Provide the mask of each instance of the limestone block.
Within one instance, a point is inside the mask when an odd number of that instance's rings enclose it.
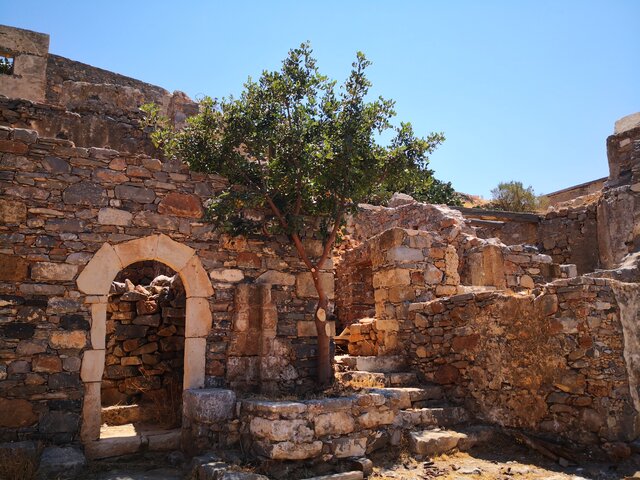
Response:
[[[157,258],[157,254],[158,234],[128,241],[114,246],[114,250],[121,263],[122,267],[120,269],[133,263],[145,260],[153,260]]]
[[[244,275],[242,271],[238,269],[216,269],[211,271],[209,275],[212,280],[217,282],[228,283],[236,283],[241,281],[244,279]]]
[[[313,280],[311,272],[304,272],[297,275],[296,280],[296,287],[297,293],[300,297],[309,298],[318,298],[318,296]],[[335,280],[333,272],[319,272],[320,282],[325,293],[329,299],[333,299],[335,291]]]
[[[339,438],[332,441],[331,446],[333,453],[337,458],[358,457],[364,456],[366,452],[367,437],[363,437],[351,438],[348,437],[344,438]]]
[[[268,270],[255,279],[255,283],[260,284],[264,284],[281,285],[290,286],[294,285],[296,281],[296,277],[294,275],[274,270]]]
[[[98,459],[122,456],[123,455],[135,453],[139,450],[142,444],[142,437],[139,435],[134,435],[132,436],[125,436],[121,437],[105,438],[95,441],[87,442],[84,446],[87,457],[91,459]]]
[[[211,329],[212,319],[211,309],[208,300],[205,298],[200,298],[194,297],[192,298],[187,298],[186,305],[185,336],[186,338],[195,337],[206,337]]]
[[[194,255],[179,273],[184,286],[187,297],[196,297],[207,298],[212,296],[214,291],[208,276],[201,263],[197,255]]]
[[[184,349],[185,354],[184,365],[184,380],[183,384],[185,389],[202,388],[204,385],[205,369],[206,347],[206,338],[185,338]]]
[[[296,442],[310,442],[313,438],[313,431],[307,426],[307,422],[301,419],[281,420],[273,420],[260,417],[255,417],[251,419],[249,427],[251,434],[259,438],[265,439],[273,442],[277,442],[289,440]]]
[[[441,284],[443,277],[443,272],[432,264],[428,264],[425,268],[424,273],[424,278],[425,284],[431,285],[436,284]]]
[[[533,289],[535,286],[533,279],[528,275],[523,275],[520,279],[520,286],[523,288],[529,289]]]
[[[341,435],[353,432],[355,428],[355,423],[351,414],[343,411],[338,411],[317,415],[314,419],[314,429],[316,436],[320,437],[326,435]]]
[[[100,437],[101,414],[101,382],[84,383],[84,394],[81,429],[80,435],[83,442],[96,440]]]
[[[95,349],[105,349],[106,327],[106,323],[107,303],[95,303],[91,305],[92,317],[90,336],[91,346]]]
[[[384,287],[399,286],[403,285],[408,286],[411,282],[409,269],[390,269],[381,271],[375,272],[373,276],[373,284],[374,288]]]
[[[83,382],[99,382],[102,378],[105,362],[105,350],[86,350],[83,355],[81,368],[80,372],[80,376]]]
[[[407,247],[407,246],[400,245],[390,248],[386,253],[386,257],[388,262],[402,263],[412,263],[424,261],[424,255],[421,249]]]
[[[440,455],[454,449],[462,439],[466,439],[466,435],[458,432],[448,431],[427,430],[422,432],[410,432],[410,446],[413,453],[430,456]]]
[[[181,243],[175,241],[166,235],[162,234],[158,236],[157,250],[155,259],[169,266],[178,272],[184,268],[195,253],[195,250]]]
[[[98,213],[98,223],[105,225],[127,226],[131,225],[133,215],[127,211],[118,209],[105,207],[100,209]]]
[[[370,409],[370,410],[360,415],[357,419],[357,423],[359,427],[364,429],[373,428],[377,427],[381,425],[389,425],[393,423],[395,416],[394,411],[388,410],[380,411],[376,409]]]
[[[265,453],[268,458],[275,460],[303,460],[313,458],[319,456],[322,451],[322,447],[323,443],[320,441],[316,441],[308,443],[298,443],[286,441],[266,446]]]
[[[31,277],[36,280],[48,281],[52,280],[63,281],[68,281],[73,280],[78,270],[78,266],[63,263],[39,262],[33,265],[31,273]]]
[[[235,415],[236,395],[232,390],[220,389],[186,389],[183,394],[183,411],[185,416],[194,421],[209,424],[231,420]]]
[[[388,289],[388,300],[393,303],[398,303],[406,301],[413,301],[415,298],[415,289],[410,286],[395,286]]]
[[[99,295],[108,295],[113,280],[117,274],[125,265],[120,259],[116,249],[107,243],[104,243],[100,249],[96,252],[91,261],[87,264],[78,277],[76,282],[80,290],[86,294]]]

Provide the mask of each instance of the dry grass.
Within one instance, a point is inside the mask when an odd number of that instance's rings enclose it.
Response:
[[[156,424],[168,428],[175,428],[180,426],[182,417],[182,383],[178,376],[173,376],[165,380],[164,388],[159,390],[150,390],[138,386],[138,390],[142,395],[146,405],[140,407],[145,410],[145,417]]]
[[[36,474],[38,467],[38,461],[41,451],[41,447],[35,452],[27,452],[19,450],[3,449],[0,453],[0,480],[31,480],[35,479]]]

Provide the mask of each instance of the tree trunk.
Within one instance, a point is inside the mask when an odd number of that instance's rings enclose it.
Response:
[[[330,353],[330,334],[326,314],[328,303],[328,299],[320,280],[319,272],[315,269],[311,273],[319,298],[314,317],[317,334],[317,348],[318,352],[317,359],[318,383],[320,387],[325,387],[331,384],[333,376]]]

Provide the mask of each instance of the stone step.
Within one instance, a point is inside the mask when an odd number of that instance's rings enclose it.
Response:
[[[429,402],[434,402],[442,398],[442,391],[440,387],[436,385],[427,385],[420,387],[393,387],[371,388],[364,388],[363,391],[382,394],[390,400],[389,404],[399,409],[408,409],[415,408],[418,403]]]
[[[475,445],[482,442],[488,442],[492,440],[495,431],[489,427],[481,426],[475,426],[460,431],[436,429],[411,432],[409,436],[410,448],[414,454],[424,455],[432,457],[447,453],[453,450],[466,451],[470,449]]]
[[[304,479],[305,480],[364,480],[364,475],[362,471],[350,471],[348,472],[344,472],[340,473],[321,476],[312,477]]]
[[[117,426],[102,426],[99,440],[86,443],[85,451],[90,459],[97,459],[113,457],[136,453],[140,451],[162,451],[179,450],[181,445],[181,428],[169,430],[147,426],[137,426],[133,424],[128,424]]]
[[[405,357],[401,356],[358,356],[343,355],[335,357],[336,365],[346,370],[350,370],[363,371],[377,373],[391,373],[406,372],[408,365]]]
[[[346,384],[350,383],[354,386],[367,387],[406,387],[418,385],[418,379],[416,374],[412,372],[401,372],[385,373],[361,371],[349,371],[347,372],[336,372],[336,379],[342,383]]]
[[[413,408],[401,410],[396,418],[396,422],[404,428],[427,427],[449,427],[470,421],[471,417],[468,412],[464,407],[456,406],[445,406],[443,407]]]

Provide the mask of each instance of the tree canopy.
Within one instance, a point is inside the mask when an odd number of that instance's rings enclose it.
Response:
[[[539,206],[539,202],[531,186],[525,188],[521,182],[517,181],[512,181],[508,182],[500,182],[497,187],[491,190],[492,200],[490,204],[485,207],[494,208],[492,209],[516,212],[534,212]]]
[[[169,155],[181,158],[194,170],[222,175],[229,180],[229,187],[210,203],[210,215],[221,227],[239,233],[278,230],[287,233],[305,265],[311,271],[319,298],[316,320],[319,346],[319,378],[321,383],[327,383],[328,342],[323,321],[328,301],[319,279],[319,267],[330,254],[346,213],[353,212],[359,203],[368,200],[378,190],[399,185],[430,186],[432,182],[428,155],[445,139],[441,133],[431,133],[424,137],[417,136],[410,123],[393,124],[394,101],[382,98],[369,99],[370,82],[364,74],[370,63],[359,51],[350,74],[341,88],[319,72],[309,44],[304,43],[290,51],[280,70],[263,72],[257,82],[249,78],[239,98],[202,99],[199,114],[188,119],[185,128],[176,131],[161,117],[157,106],[145,106],[146,125],[153,127],[152,139]],[[309,233],[320,218],[320,231],[314,232],[324,241],[321,258],[311,258],[304,247],[303,237]],[[258,221],[247,211],[263,209],[271,213],[267,219]],[[390,138],[389,143],[381,143],[380,138]]]

